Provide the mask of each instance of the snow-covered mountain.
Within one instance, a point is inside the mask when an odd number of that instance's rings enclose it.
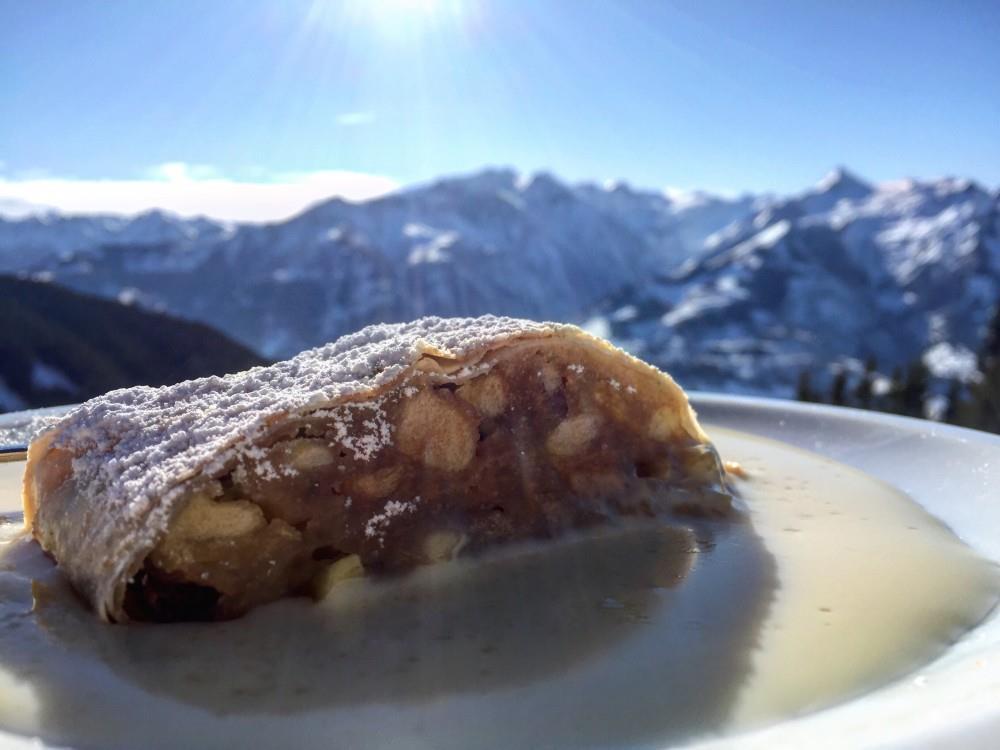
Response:
[[[171,241],[158,232],[128,243],[124,229],[110,239],[88,224],[73,238],[69,219],[44,234],[40,222],[7,222],[0,235],[0,271],[5,257],[16,259],[7,270],[27,270],[75,288],[212,323],[269,356],[287,355],[376,320],[404,320],[426,314],[459,315],[489,312],[583,321],[607,297],[687,259],[703,237],[692,240],[680,231],[678,206],[662,195],[632,191],[623,186],[606,191],[589,186],[572,187],[545,173],[523,178],[508,170],[490,170],[469,176],[445,179],[358,205],[333,199],[282,223],[231,228],[194,226],[177,219],[173,226],[183,235]],[[721,202],[727,218],[746,215],[746,204]],[[103,229],[108,219],[94,220]]]
[[[767,204],[770,198],[747,195],[731,199],[699,191],[670,193],[636,190],[624,183],[616,183],[607,186],[583,185],[577,187],[575,193],[599,210],[614,216],[666,256],[672,265],[699,255],[707,239],[714,233],[736,221],[744,219]]]
[[[0,221],[0,270],[14,270],[119,300],[209,322],[268,356],[285,356],[376,320],[490,312],[588,322],[669,369],[687,386],[787,394],[801,368],[843,359],[849,366],[874,355],[884,369],[924,354],[933,369],[969,375],[970,355],[1000,290],[999,196],[969,181],[951,179],[872,185],[840,168],[809,190],[784,198],[749,196],[730,199],[699,193],[680,194],[637,190],[626,185],[569,185],[546,173],[525,177],[508,170],[491,170],[423,185],[357,205],[334,199],[277,224],[226,226],[205,220],[188,221],[155,213],[127,220],[101,216]]]
[[[644,355],[701,387],[735,391],[789,394],[798,372],[836,362],[859,371],[865,359],[874,357],[884,372],[922,355],[933,374],[945,377],[973,378],[975,356],[985,324],[1000,296],[1000,197],[967,180],[909,181],[872,186],[840,169],[805,193],[775,203],[710,238],[706,254],[667,276],[619,297],[609,305],[607,316],[612,335],[632,342]]]

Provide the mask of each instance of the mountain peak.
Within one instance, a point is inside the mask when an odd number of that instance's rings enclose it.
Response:
[[[169,220],[177,219],[177,215],[160,208],[156,207],[147,209],[136,214],[134,214],[133,219]]]
[[[522,188],[523,193],[533,198],[543,200],[549,200],[563,197],[571,192],[570,188],[559,180],[552,174],[546,171],[540,171],[533,174]]]
[[[127,218],[125,223],[130,224],[134,227],[168,227],[183,223],[183,219],[177,215],[158,208],[152,208],[139,213]]]
[[[815,187],[815,191],[819,193],[835,193],[842,197],[855,198],[863,197],[873,192],[873,188],[868,182],[842,166],[837,166],[823,177]]]
[[[514,190],[518,179],[518,173],[510,168],[503,168],[489,167],[471,174],[461,175],[441,179],[433,183],[431,187],[444,187],[450,189],[458,189],[464,192],[478,193],[483,192],[492,193],[502,190]]]
[[[693,208],[702,207],[712,203],[724,202],[724,199],[705,190],[695,189],[686,189],[667,187],[661,192],[670,203],[674,211],[678,212]]]

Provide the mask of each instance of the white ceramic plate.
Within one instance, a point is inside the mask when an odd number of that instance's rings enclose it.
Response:
[[[988,559],[1000,563],[1000,437],[921,421],[854,410],[763,399],[694,394],[693,401],[708,432],[716,425],[783,441],[855,467],[903,491],[950,526],[967,543]],[[942,747],[993,748],[1000,733],[1000,613],[995,613],[932,663],[915,674],[847,703],[747,734],[697,744],[698,748],[728,747],[763,748],[786,747],[875,747],[911,748]],[[0,733],[0,748],[38,747],[35,741]],[[0,418],[0,434],[24,417],[9,415]]]
[[[956,534],[987,559],[1000,563],[1000,436],[923,421],[851,409],[810,405],[776,400],[698,394],[692,399],[708,432],[717,425],[791,443],[862,470],[898,488],[951,527]],[[699,745],[706,748],[719,746],[749,748],[801,747],[996,748],[1000,734],[1000,612],[996,612],[942,656],[908,679],[889,685],[851,702],[749,734]]]

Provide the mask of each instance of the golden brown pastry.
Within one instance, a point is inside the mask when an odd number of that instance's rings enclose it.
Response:
[[[160,388],[140,387],[116,391],[81,405],[31,444],[24,486],[25,519],[32,532],[104,620],[226,619],[285,595],[321,590],[337,578],[364,573],[401,571],[512,541],[551,538],[569,530],[630,517],[650,517],[673,513],[726,514],[731,508],[721,464],[681,390],[669,376],[572,326],[485,316],[473,319],[426,318],[408,324],[376,325],[272,366]]]

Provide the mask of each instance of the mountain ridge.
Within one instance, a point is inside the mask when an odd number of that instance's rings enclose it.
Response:
[[[286,356],[377,320],[407,320],[424,314],[471,315],[489,312],[590,323],[676,375],[685,386],[788,395],[799,370],[823,362],[854,368],[873,355],[887,368],[926,354],[940,371],[967,359],[1000,291],[1000,193],[961,178],[872,184],[841,166],[799,194],[727,197],[693,193],[681,195],[617,184],[569,184],[546,172],[525,176],[507,168],[442,178],[358,204],[331,198],[285,221],[267,224],[179,226],[177,217],[154,216],[130,235],[123,229],[70,236],[58,251],[31,251],[44,243],[16,244],[0,219],[0,269],[58,282],[80,290],[211,323],[268,356]]]

